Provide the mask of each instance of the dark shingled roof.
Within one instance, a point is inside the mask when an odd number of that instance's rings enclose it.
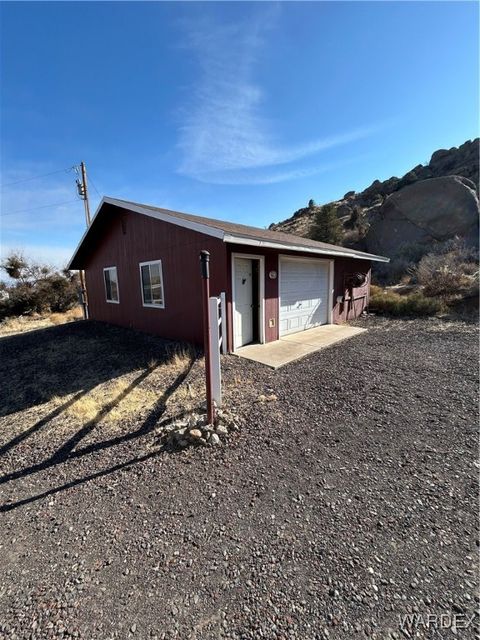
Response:
[[[242,243],[242,239],[268,243],[274,243],[293,250],[315,250],[334,255],[348,256],[379,261],[388,261],[387,258],[344,247],[317,241],[292,234],[255,227],[191,214],[115,198],[105,198],[105,202],[128,210],[132,207],[138,207],[154,213],[164,214],[184,221],[203,225],[233,237],[224,239],[228,242]],[[70,263],[70,268],[79,268],[75,265],[77,256],[93,225],[103,205],[100,205],[91,227],[85,234]]]
[[[286,244],[327,250],[332,252],[346,252],[363,257],[370,256],[378,258],[383,256],[376,256],[340,246],[317,241],[292,234],[249,226],[205,217],[161,208],[129,201],[119,200],[119,202],[140,206],[145,208],[174,216],[188,221],[206,225],[233,235],[239,235],[250,238],[281,243]]]

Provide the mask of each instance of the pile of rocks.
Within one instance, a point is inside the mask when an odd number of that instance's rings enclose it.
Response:
[[[171,448],[185,448],[192,445],[215,446],[221,444],[231,431],[235,431],[239,429],[238,418],[228,410],[216,409],[214,423],[209,425],[206,413],[193,412],[189,415],[173,421],[164,427],[164,431],[162,441],[165,446]]]

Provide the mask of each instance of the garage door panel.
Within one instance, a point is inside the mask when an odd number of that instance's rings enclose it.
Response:
[[[310,260],[292,260],[280,259],[280,320],[279,325],[280,335],[301,331],[328,322],[328,302],[329,272],[328,263]]]

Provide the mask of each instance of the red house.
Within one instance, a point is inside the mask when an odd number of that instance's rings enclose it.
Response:
[[[211,296],[226,292],[227,308],[227,347],[230,352],[250,342],[271,342],[284,335],[331,323],[340,323],[359,316],[368,303],[371,267],[371,261],[387,262],[386,258],[289,234],[247,226],[105,197],[69,263],[69,268],[85,270],[90,318],[157,334],[166,338],[201,343],[203,334],[199,252],[204,249],[210,252]]]

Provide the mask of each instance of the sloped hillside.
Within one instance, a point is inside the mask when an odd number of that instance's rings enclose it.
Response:
[[[444,241],[459,235],[474,243],[478,241],[478,224],[479,208],[478,195],[479,173],[479,138],[448,150],[443,149],[435,151],[427,165],[418,165],[401,178],[393,177],[383,182],[376,180],[362,192],[348,191],[341,200],[331,203],[337,208],[337,214],[344,224],[345,243],[369,251],[390,255],[406,245]],[[300,208],[291,218],[269,226],[273,229],[308,237],[311,233],[314,216],[319,206]]]

